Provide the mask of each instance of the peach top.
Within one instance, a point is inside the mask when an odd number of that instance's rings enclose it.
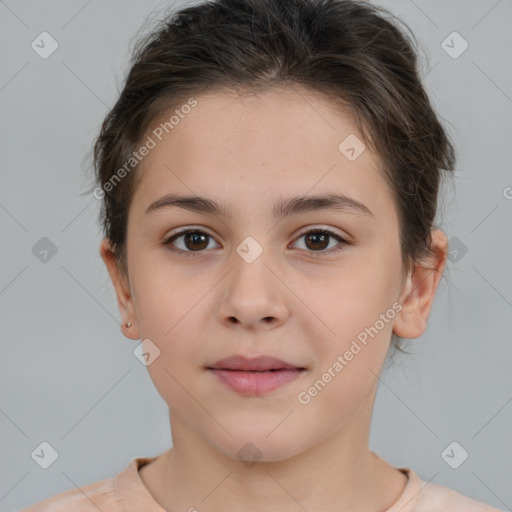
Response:
[[[23,512],[166,512],[164,508],[156,501],[145,486],[137,470],[157,457],[140,457],[132,460],[127,467],[115,476],[55,495],[26,508]],[[398,468],[408,476],[408,482],[403,492],[396,502],[384,512],[503,512],[498,509],[467,497],[449,488],[435,484],[424,482],[411,468]]]

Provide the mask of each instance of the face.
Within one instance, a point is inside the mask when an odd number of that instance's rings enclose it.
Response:
[[[250,441],[262,454],[262,460],[279,460],[304,451],[322,441],[368,431],[378,378],[394,331],[405,338],[422,334],[438,277],[420,274],[421,286],[414,288],[414,276],[403,277],[397,211],[388,187],[382,177],[377,156],[357,145],[357,130],[349,118],[334,110],[327,100],[305,92],[275,90],[258,96],[240,96],[234,93],[217,93],[196,97],[197,104],[161,141],[153,134],[156,145],[141,162],[139,182],[130,205],[127,235],[128,280],[120,279],[105,244],[101,250],[114,282],[121,312],[134,325],[124,333],[134,339],[149,340],[151,363],[147,366],[153,382],[170,409],[171,420],[232,458]],[[243,392],[234,390],[209,369],[219,360],[233,355],[274,357],[303,370],[290,372],[291,379],[275,389]],[[225,211],[204,211],[187,202],[185,208],[175,204],[149,208],[170,193],[176,196],[201,196],[223,207]],[[349,198],[336,206],[326,201],[288,203],[293,198],[311,199],[329,194]],[[172,424],[174,444],[180,437]]]

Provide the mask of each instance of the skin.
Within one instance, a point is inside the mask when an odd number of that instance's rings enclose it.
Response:
[[[168,510],[232,511],[297,511],[299,505],[310,511],[384,511],[399,499],[408,477],[369,450],[370,422],[380,373],[394,332],[404,338],[416,338],[425,331],[433,300],[446,262],[447,240],[443,231],[433,229],[434,255],[417,264],[410,273],[404,274],[400,253],[397,209],[379,169],[380,159],[367,148],[355,161],[350,161],[337,149],[341,141],[357,131],[349,117],[333,109],[328,100],[305,90],[287,88],[244,97],[233,92],[212,93],[198,97],[198,105],[142,160],[139,181],[130,207],[127,234],[128,276],[119,271],[106,238],[99,249],[114,285],[123,322],[122,331],[130,339],[150,339],[161,353],[147,368],[155,386],[169,407],[173,446],[139,471],[143,482],[158,502]],[[299,378],[265,395],[256,397],[240,395],[222,384],[204,367],[232,354],[270,355],[308,369]],[[367,205],[373,217],[338,211],[312,211],[274,220],[271,209],[278,198],[325,193],[343,193]],[[403,308],[306,406],[297,401],[298,393],[308,389],[349,347],[359,333],[373,324],[396,302]],[[232,214],[226,218],[169,207],[145,216],[144,212],[150,202],[170,193],[204,196],[227,203]],[[203,243],[174,240],[174,249],[194,253],[190,258],[170,251],[163,242],[181,228],[193,227],[212,236]],[[302,234],[315,228],[329,229],[351,243],[337,253],[328,252],[340,243],[332,237],[322,246]],[[235,250],[248,235],[261,245],[263,253],[249,265]],[[251,467],[237,460],[237,452],[249,441],[263,454]]]

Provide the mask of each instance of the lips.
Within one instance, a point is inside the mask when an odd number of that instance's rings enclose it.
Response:
[[[208,370],[220,382],[236,393],[247,396],[259,396],[264,395],[284,386],[296,380],[302,375],[303,370],[296,369],[289,369],[261,371],[243,371],[212,369]]]
[[[300,369],[306,369],[303,367],[295,365],[270,356],[259,356],[255,358],[247,358],[240,355],[236,355],[217,361],[214,365],[206,367],[209,369],[237,371],[256,372],[265,372],[269,371],[273,372],[281,370]]]
[[[307,369],[303,367],[292,364],[270,356],[261,356],[254,358],[248,358],[239,355],[233,356],[217,361],[214,365],[206,367],[208,371],[224,385],[233,391],[241,395],[250,396],[259,396],[267,394],[292,382],[301,377]]]

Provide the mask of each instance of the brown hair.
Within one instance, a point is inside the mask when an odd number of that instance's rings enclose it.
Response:
[[[105,235],[110,241],[120,269],[126,274],[126,238],[128,211],[136,184],[136,165],[112,186],[105,186],[130,159],[153,122],[167,112],[204,93],[225,90],[254,92],[270,88],[300,85],[312,92],[319,93],[351,115],[367,147],[374,149],[381,157],[385,178],[394,196],[399,216],[401,250],[404,272],[431,252],[431,232],[436,212],[441,169],[454,171],[455,151],[436,115],[421,82],[417,67],[416,40],[405,23],[410,36],[399,25],[389,11],[360,0],[212,0],[190,6],[166,16],[152,32],[138,41],[134,49],[130,70],[119,98],[106,117],[94,145],[95,186],[101,188],[102,207],[100,217]],[[392,335],[395,348],[402,351],[397,335]]]

